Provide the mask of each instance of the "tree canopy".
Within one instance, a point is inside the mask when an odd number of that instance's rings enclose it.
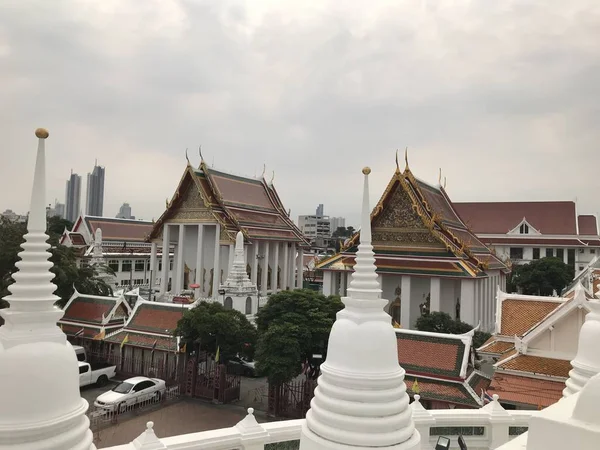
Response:
[[[463,334],[472,331],[473,327],[465,322],[452,318],[449,314],[442,312],[432,312],[421,315],[416,322],[416,329],[420,331],[425,331],[441,333],[456,334]],[[474,348],[480,347],[491,335],[488,333],[480,331],[475,331],[473,339],[473,344]]]
[[[200,302],[197,306],[185,312],[179,322],[174,334],[181,337],[182,341],[187,344],[189,349],[199,345],[200,350],[215,355],[218,346],[221,361],[225,361],[238,354],[252,358],[255,347],[257,334],[256,329],[241,312],[231,309],[225,309],[220,303],[212,302]]]
[[[311,290],[295,290],[293,291],[284,291],[271,295],[266,305],[257,312],[256,322],[259,336],[256,355],[258,371],[268,377],[271,383],[280,384],[291,380],[302,372],[302,365],[307,362],[311,367],[311,372],[316,374],[316,367],[322,360],[314,361],[311,355],[316,354],[326,355],[329,334],[336,317],[336,313],[344,307],[338,296],[325,296]]]
[[[525,294],[530,295],[541,295],[545,296],[552,295],[555,290],[558,294],[574,279],[574,268],[569,265],[564,263],[562,259],[551,257],[545,257],[531,262],[524,265],[514,265],[510,281]]]
[[[79,292],[96,295],[111,295],[113,289],[100,278],[97,269],[84,265],[78,268],[76,259],[77,255],[75,249],[66,247],[58,244],[60,236],[66,227],[71,229],[72,223],[58,217],[53,217],[48,219],[47,231],[51,247],[50,252],[50,260],[53,264],[51,271],[56,275],[52,282],[58,286],[55,294],[61,298],[56,304],[63,306],[73,294],[74,285]],[[8,295],[8,286],[13,283],[12,274],[17,270],[15,265],[19,260],[18,253],[22,250],[21,245],[24,241],[23,237],[27,231],[26,223],[14,222],[0,217],[0,308],[8,308],[8,303],[1,299]]]

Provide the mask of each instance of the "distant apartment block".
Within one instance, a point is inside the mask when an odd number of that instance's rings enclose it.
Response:
[[[65,219],[71,222],[75,222],[81,211],[80,205],[81,193],[81,177],[71,171],[70,177],[66,183],[66,189],[65,200],[66,206]]]
[[[104,186],[105,174],[105,168],[97,165],[97,162],[93,169],[92,173],[88,173],[87,182],[87,196],[86,211],[87,215],[101,217],[103,214]]]

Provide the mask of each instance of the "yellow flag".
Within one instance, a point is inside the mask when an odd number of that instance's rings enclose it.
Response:
[[[399,329],[401,328],[401,325],[397,322],[394,320],[393,321],[393,327]]]
[[[215,362],[219,363],[220,353],[220,347],[218,347],[217,350],[215,358]]]
[[[127,334],[120,345],[121,350],[125,344],[125,343],[129,342],[129,334]]]
[[[418,381],[415,377],[415,379],[412,386],[412,390],[414,394],[418,394],[420,393],[420,389],[418,383]]]

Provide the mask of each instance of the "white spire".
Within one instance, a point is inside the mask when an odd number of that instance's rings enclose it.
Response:
[[[53,305],[58,298],[52,294],[57,288],[51,281],[54,276],[50,271],[46,226],[45,193],[45,153],[44,140],[49,136],[45,129],[37,129],[35,135],[39,138],[27,235],[17,266],[19,271],[13,275],[15,282],[9,289],[12,295],[5,297],[11,307],[0,311],[6,322],[0,330],[0,449],[56,450],[95,449],[92,443],[93,436],[89,428],[89,421],[85,415],[88,405],[80,396],[76,355],[57,323],[64,313]]]
[[[321,375],[302,430],[299,450],[344,449],[376,448],[385,449],[410,450],[420,449],[420,435],[415,428],[404,381],[405,372],[398,363],[396,334],[391,324],[391,318],[383,309],[387,302],[381,299],[381,291],[377,278],[371,235],[368,178],[371,169],[363,168],[364,185],[360,242],[356,256],[356,263],[348,291],[349,297],[342,298],[346,307],[339,312],[330,334],[326,361],[321,366]]]
[[[104,264],[104,260],[102,246],[102,233],[101,228],[97,228],[95,232],[93,244],[93,249],[91,265],[100,265]]]
[[[234,259],[232,267],[225,282],[221,287],[226,290],[226,293],[237,294],[251,295],[257,291],[256,285],[252,283],[247,274],[246,267],[244,249],[244,237],[241,231],[237,233],[236,240]]]
[[[573,367],[569,373],[569,378],[565,381],[566,386],[563,392],[563,398],[580,391],[585,384],[595,375],[600,373],[600,354],[597,348],[597,344],[600,340],[600,301],[596,300],[590,300],[585,303],[591,310],[586,316],[585,321],[580,330],[579,337],[577,354],[575,358],[571,363]],[[581,304],[585,299],[585,292],[583,287],[579,281],[576,287],[573,301],[579,301]]]

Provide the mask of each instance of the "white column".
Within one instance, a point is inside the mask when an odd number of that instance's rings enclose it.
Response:
[[[407,275],[403,275],[401,281],[401,327],[404,329],[411,329],[412,325],[411,308],[411,277]]]
[[[199,298],[204,296],[205,290],[204,281],[202,276],[203,272],[203,245],[204,227],[203,223],[198,225],[197,243],[196,266],[196,272],[195,283],[202,287],[195,289],[195,298]]]
[[[157,246],[156,242],[152,242],[151,245],[150,263],[149,286],[151,295],[151,299],[153,296],[153,289],[157,275]]]
[[[297,279],[296,275],[297,265],[297,259],[296,254],[297,248],[296,243],[292,244],[291,259],[291,272],[290,274],[291,278],[290,288],[293,290],[297,288]]]
[[[289,289],[288,281],[289,257],[289,243],[285,242],[283,244],[283,261],[282,276],[282,280],[281,285],[283,290]]]
[[[180,223],[179,228],[178,248],[177,257],[177,265],[176,270],[175,281],[173,285],[175,294],[178,296],[183,288],[184,274],[184,245],[185,225]]]
[[[438,277],[431,277],[430,280],[430,312],[437,312],[441,311],[441,279]]]
[[[341,297],[346,296],[347,282],[347,272],[343,271],[345,272],[340,272],[340,292],[339,294]]]
[[[218,298],[218,292],[220,285],[220,236],[221,228],[219,222],[215,226],[215,241],[214,246],[213,269],[213,281],[212,298]]]
[[[563,257],[564,263],[567,264],[568,264],[568,248],[564,248]]]
[[[475,302],[475,280],[469,279],[461,279],[461,304],[460,319],[465,322],[472,325],[476,325],[478,324],[474,324]]]
[[[170,241],[170,228],[169,224],[163,224],[163,233],[162,256],[162,268],[161,279],[160,294],[162,295],[166,293],[168,288],[169,268]]]
[[[259,248],[259,241],[255,240],[252,245],[252,253],[251,251],[249,258],[251,258],[251,280],[253,284],[257,285],[257,276]]]
[[[261,291],[261,295],[266,297],[267,293],[268,275],[269,257],[270,259],[269,250],[269,241],[264,241],[264,252],[262,260],[262,270]]]
[[[280,242],[275,242],[274,244],[275,248],[274,257],[274,266],[272,272],[272,292],[278,292],[278,279],[279,271],[278,271],[280,260],[279,261],[279,256]]]
[[[296,285],[299,289],[303,288],[303,271],[304,267],[303,266],[304,260],[303,258],[304,252],[302,248],[298,248],[297,262],[296,265],[297,269],[296,280]]]
[[[330,271],[324,271],[323,274],[323,295],[327,296],[332,295],[333,295],[333,288],[334,272]]]

